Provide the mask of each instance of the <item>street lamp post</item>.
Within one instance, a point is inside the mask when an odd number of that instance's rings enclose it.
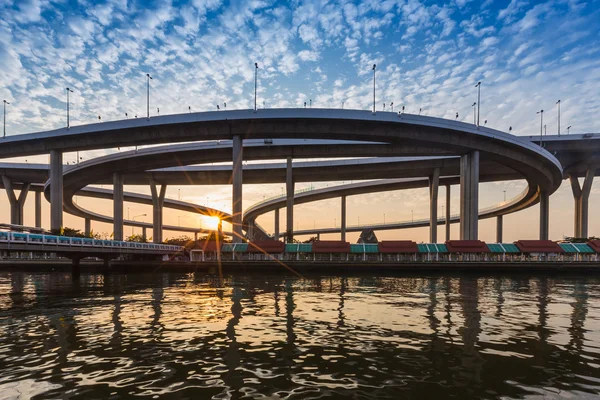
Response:
[[[373,69],[373,113],[377,112],[376,111],[376,106],[375,99],[376,95],[375,86],[375,80],[376,64],[373,64],[372,71]]]
[[[394,102],[391,102],[390,105],[392,113],[394,110]]]
[[[66,89],[67,97],[67,130],[70,126],[69,113],[69,107],[70,109],[69,102],[69,95],[70,91],[71,93],[74,91],[67,87]]]
[[[254,110],[256,113],[257,109],[257,75],[258,65],[255,61],[255,86],[254,95],[255,93],[254,100]]]
[[[132,220],[135,221],[135,219],[139,217],[145,216],[148,214],[142,214],[134,216]],[[131,235],[132,237],[134,233],[134,227],[132,224]],[[128,210],[129,212],[129,209]]]
[[[3,116],[3,136],[6,137],[6,105],[10,103],[5,100],[3,100],[4,113]]]
[[[479,81],[476,86],[478,89],[477,108],[477,126],[479,126],[480,116],[480,93],[481,81]]]
[[[145,74],[147,75],[147,117],[149,120],[149,81],[153,79],[150,75],[149,73]]]
[[[540,114],[540,146],[543,147],[543,115],[544,111],[543,109],[539,111],[535,114]]]
[[[476,107],[477,103],[475,101],[472,106],[473,107],[473,111],[474,125],[476,124]]]
[[[568,126],[567,129],[567,133],[570,134],[570,130],[571,126]]]
[[[558,134],[560,137],[560,106],[561,100],[559,99],[556,103],[558,107]]]

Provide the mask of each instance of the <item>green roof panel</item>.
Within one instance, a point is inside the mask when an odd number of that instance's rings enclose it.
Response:
[[[312,244],[310,243],[289,243],[285,245],[285,252],[288,253],[311,253],[312,251]]]
[[[575,243],[577,244],[572,244],[582,253],[595,253],[593,249],[588,246],[587,244],[583,243]]]
[[[594,252],[587,244],[583,243],[560,243],[559,245],[565,252],[570,253],[594,253]]]

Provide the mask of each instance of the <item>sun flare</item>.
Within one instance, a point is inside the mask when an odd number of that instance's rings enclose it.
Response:
[[[208,216],[204,218],[204,224],[206,229],[210,229],[215,230],[218,228],[219,222],[220,221],[219,217],[215,216]]]

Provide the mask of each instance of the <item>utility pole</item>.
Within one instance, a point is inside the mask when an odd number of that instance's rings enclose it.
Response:
[[[71,93],[74,91],[67,87],[66,89],[67,97],[67,130],[70,126],[69,113],[69,95],[70,91]]]
[[[376,111],[376,104],[375,100],[376,94],[375,84],[376,82],[375,80],[376,64],[373,64],[372,71],[373,69],[373,113],[377,112]]]
[[[254,110],[256,113],[257,109],[257,75],[258,65],[259,64],[255,63],[255,86],[254,95],[255,93],[254,100]]]
[[[149,73],[145,74],[147,75],[147,117],[149,120],[149,83],[152,78]]]
[[[5,100],[3,100],[4,111],[3,118],[3,136],[6,137],[6,105],[10,103]]]
[[[477,125],[479,128],[480,124],[480,95],[481,81],[479,81],[476,86],[478,89],[477,108]]]
[[[558,135],[560,136],[560,106],[561,100],[559,99],[556,104],[557,104],[558,108]]]

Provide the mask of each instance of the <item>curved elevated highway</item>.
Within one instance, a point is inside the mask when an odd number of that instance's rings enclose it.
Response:
[[[404,179],[396,185],[421,185],[430,187],[432,216],[429,222],[432,227],[442,220],[454,222],[456,218],[437,218],[437,189],[440,184],[459,184],[462,201],[460,210],[461,238],[477,238],[477,218],[504,215],[540,202],[540,237],[547,237],[548,198],[560,185],[563,177],[570,177],[582,216],[587,209],[585,202],[596,169],[598,143],[597,136],[543,137],[543,148],[539,146],[539,137],[518,137],[487,128],[437,118],[404,114],[347,110],[303,109],[273,109],[260,111],[246,110],[186,114],[101,123],[5,138],[0,147],[0,156],[11,157],[50,153],[51,161],[44,192],[51,202],[53,228],[62,225],[62,209],[79,216],[110,222],[111,218],[77,207],[71,198],[91,184],[114,183],[115,235],[123,231],[122,202],[126,199],[153,203],[153,228],[161,231],[163,202],[173,207],[194,208],[196,212],[217,213],[224,219],[229,219],[224,213],[197,205],[175,204],[164,198],[165,184],[181,184],[201,181],[206,184],[232,183],[232,217],[234,240],[241,240],[242,229],[255,230],[256,215],[283,206],[282,199],[250,208],[242,220],[242,183],[260,183],[269,175],[268,182],[285,182],[288,194],[285,199],[288,239],[292,236],[294,201],[309,201],[325,194],[293,195],[295,182],[369,179]],[[511,201],[478,215],[478,181],[525,179],[529,186],[524,193]],[[147,148],[134,152],[124,152],[84,162],[73,168],[63,168],[62,152],[177,142],[200,142]],[[3,182],[9,192],[38,178],[24,168],[20,176],[4,174]],[[153,195],[140,198],[123,192],[123,184],[151,184]],[[286,166],[242,166],[243,160],[274,160],[287,159]],[[292,160],[315,158],[331,159],[341,157],[360,158],[350,161],[330,160],[311,165]],[[324,190],[329,197],[351,192],[348,187]],[[212,166],[208,163],[232,162],[234,166]],[[385,187],[385,182],[371,184],[369,190]],[[576,178],[582,174],[587,177],[582,188]],[[107,198],[112,195],[108,192],[88,193]],[[19,199],[8,194],[12,204],[19,204]],[[362,172],[361,179],[355,174],[357,168]],[[359,159],[376,156],[377,160]]]

